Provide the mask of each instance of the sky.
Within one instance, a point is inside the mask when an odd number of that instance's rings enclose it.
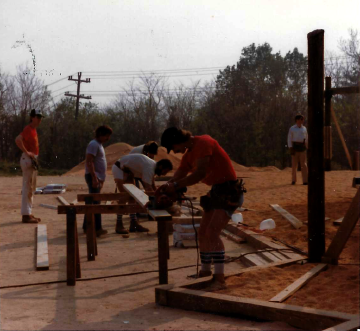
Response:
[[[101,104],[111,102],[117,92],[128,88],[128,82],[142,72],[155,72],[167,77],[168,82],[173,86],[182,82],[188,86],[199,80],[201,84],[216,77],[218,70],[235,63],[239,60],[242,48],[254,43],[258,45],[267,42],[272,46],[274,52],[280,51],[283,55],[297,47],[301,53],[307,54],[307,33],[317,29],[325,29],[325,51],[340,53],[338,47],[340,38],[348,38],[350,28],[360,31],[360,0],[215,0],[148,0],[56,0],[0,0],[0,68],[3,73],[15,74],[19,65],[28,65],[34,74],[48,84],[55,101],[59,100],[65,91],[76,92],[76,83],[67,80],[67,76],[82,72],[82,79],[91,78],[91,83],[81,83],[81,93],[92,96],[92,101]]]

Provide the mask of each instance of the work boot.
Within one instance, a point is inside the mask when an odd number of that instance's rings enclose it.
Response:
[[[35,219],[39,222],[41,222],[41,219],[36,217],[35,216],[31,214],[30,216]]]
[[[132,232],[149,232],[149,229],[146,228],[142,226],[136,221],[131,221],[130,226],[130,227],[129,231]]]
[[[22,222],[25,223],[39,223],[39,221],[30,215],[23,215],[22,218]]]
[[[100,230],[96,230],[96,235],[97,237],[101,237],[102,235],[106,235],[108,232],[109,231],[102,229],[98,229]]]
[[[116,226],[115,230],[117,234],[128,234],[129,232],[125,229],[123,225],[123,221],[121,220],[117,220]]]

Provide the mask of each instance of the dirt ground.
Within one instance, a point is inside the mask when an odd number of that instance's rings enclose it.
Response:
[[[86,258],[86,241],[81,229],[82,218],[78,218],[82,279],[118,275],[118,277],[77,282],[76,287],[68,287],[63,282],[66,278],[66,250],[65,217],[54,210],[39,207],[40,203],[57,205],[56,195],[36,195],[34,203],[34,215],[42,218],[42,223],[47,224],[50,265],[50,271],[35,271],[35,225],[20,223],[21,177],[1,177],[0,185],[0,330],[37,330],[138,329],[190,329],[227,330],[231,329],[252,330],[289,330],[294,329],[282,323],[263,323],[194,312],[187,312],[154,305],[154,289],[157,284],[157,243],[155,222],[147,221],[143,224],[151,229],[150,235],[142,234],[132,235],[127,240],[114,233],[115,215],[106,215],[103,219],[103,227],[109,231],[108,235],[98,241],[99,255],[95,261],[89,263]],[[258,211],[243,212],[244,223],[257,227],[263,219],[274,218],[278,228],[267,232],[306,251],[306,227],[297,231],[269,207],[269,203],[277,203],[301,220],[306,222],[307,187],[302,185],[290,186],[291,176],[290,170],[248,168],[243,172],[238,172],[239,176],[251,177],[245,179],[247,190],[244,206]],[[357,173],[349,171],[326,173],[326,215],[332,219],[327,225],[327,235],[335,234],[337,228],[332,228],[332,220],[343,216],[356,192],[351,186],[352,179]],[[195,274],[195,267],[184,268],[197,262],[194,248],[186,250],[171,248],[169,269],[184,267],[169,273],[169,283],[183,282],[189,274]],[[68,190],[62,196],[70,202],[80,193],[86,193],[87,189],[83,176],[72,175],[60,177],[38,177],[38,187],[53,183],[68,184]],[[340,263],[358,263],[359,232],[357,227],[341,258]],[[227,256],[236,256],[249,250],[248,245],[239,245],[224,239]],[[209,188],[199,183],[187,191],[189,195],[202,196]],[[114,192],[115,187],[111,176],[108,176],[103,192]],[[226,272],[233,273],[243,267],[238,263],[226,264]],[[53,284],[22,287],[5,287],[45,282],[58,282]]]
[[[324,310],[338,311],[353,314],[359,314],[359,266],[331,266],[312,279],[301,289],[297,291],[294,295],[285,300],[284,303]],[[219,293],[268,301],[273,297],[317,265],[308,263],[303,265],[293,265],[281,268],[270,268],[259,271],[245,273],[238,276],[229,277],[226,282],[227,286],[226,290],[216,291]]]

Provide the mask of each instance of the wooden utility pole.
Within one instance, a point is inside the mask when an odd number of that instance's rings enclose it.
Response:
[[[308,41],[308,129],[309,137],[308,160],[309,177],[308,180],[308,248],[309,262],[320,262],[325,250],[325,183],[324,160],[324,30],[315,30],[307,35]]]
[[[331,84],[331,77],[325,77],[325,147],[325,171],[331,171],[332,148],[332,138],[331,117],[331,101],[332,97]]]
[[[81,80],[82,73],[80,72],[78,72],[78,77],[77,79],[73,79],[72,76],[69,76],[68,79],[69,80],[77,82],[77,94],[75,95],[68,92],[65,92],[65,96],[75,97],[77,98],[76,103],[76,110],[75,119],[79,118],[78,117],[79,107],[79,102],[80,98],[87,99],[91,99],[91,96],[88,96],[80,95],[80,85],[82,82],[85,83],[90,83],[90,78],[88,78],[85,80]]]

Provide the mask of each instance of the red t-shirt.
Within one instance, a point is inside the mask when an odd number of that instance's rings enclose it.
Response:
[[[183,171],[189,172],[193,172],[196,170],[197,160],[205,157],[210,156],[210,160],[206,177],[201,181],[204,183],[209,185],[220,184],[229,181],[236,180],[237,176],[233,167],[229,156],[219,144],[219,143],[208,135],[194,136],[194,144],[191,151],[186,151],[182,158],[179,168]]]
[[[23,138],[23,143],[27,151],[31,152],[36,155],[39,155],[39,148],[38,137],[37,132],[35,128],[31,127],[31,125],[27,125],[21,134]]]

